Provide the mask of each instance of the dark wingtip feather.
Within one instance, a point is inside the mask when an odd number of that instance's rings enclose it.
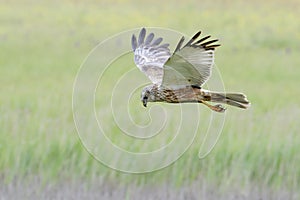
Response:
[[[156,39],[152,44],[153,45],[159,45],[162,41],[163,39],[160,37]]]
[[[214,39],[216,40],[211,40],[201,44],[202,46],[206,46],[210,44],[218,41],[218,39]]]
[[[194,40],[198,38],[200,36],[201,32],[202,31],[198,31],[192,38]]]
[[[135,51],[135,50],[137,47],[137,40],[135,35],[133,33],[131,41],[133,51]]]
[[[206,36],[197,41],[195,44],[198,44],[202,42],[211,37],[209,34],[208,36]]]
[[[145,43],[146,45],[151,43],[154,37],[154,34],[152,33],[150,33],[147,37],[145,41]]]
[[[210,40],[206,40],[212,36],[209,35],[207,36],[206,36],[198,40],[198,41],[191,45],[191,46],[196,47],[201,47],[205,49],[206,50],[213,50],[217,47],[221,45],[219,44],[212,44],[218,41],[218,39]]]
[[[218,41],[218,39],[208,41],[206,40],[212,36],[209,35],[202,38],[197,41],[196,41],[199,36],[201,35],[201,31],[199,31],[182,47],[182,45],[184,41],[184,37],[183,36],[177,45],[176,49],[175,49],[174,53],[185,47],[189,46],[197,48],[197,47],[201,47],[205,49],[206,50],[213,50],[217,47],[221,45],[219,44],[212,44]],[[203,43],[201,43],[205,41],[207,42]]]
[[[166,43],[161,45],[157,48],[168,48],[170,46],[168,45],[170,44]]]
[[[217,45],[213,45],[207,46],[204,48],[207,50],[215,50],[215,48],[221,46],[220,44],[215,44]]]
[[[138,41],[138,45],[141,45],[144,41],[146,33],[146,29],[144,28],[142,28],[139,35]]]
[[[198,31],[187,43],[185,46],[189,46],[200,36],[201,32],[202,31]]]
[[[183,35],[182,37],[178,43],[174,52],[174,53],[180,50],[181,47],[185,39]]]
[[[221,44],[216,44],[208,46],[211,48],[215,48],[221,46]]]

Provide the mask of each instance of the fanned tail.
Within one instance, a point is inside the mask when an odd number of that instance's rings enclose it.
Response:
[[[246,95],[245,95],[242,93],[226,93],[210,92],[211,96],[210,102],[214,102],[226,104],[237,107],[245,109],[249,108],[251,104],[250,103],[247,99]]]

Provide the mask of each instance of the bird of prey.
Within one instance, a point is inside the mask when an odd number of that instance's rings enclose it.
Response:
[[[141,96],[141,101],[146,108],[148,102],[186,103],[202,103],[214,111],[219,112],[223,112],[226,110],[221,104],[225,104],[245,109],[249,107],[250,103],[243,93],[224,93],[211,91],[203,89],[202,86],[207,82],[211,75],[212,68],[214,64],[214,49],[221,45],[216,43],[217,39],[212,40],[208,39],[212,36],[200,37],[201,31],[197,32],[185,45],[183,45],[185,38],[181,38],[173,54],[170,53],[169,44],[161,44],[162,38],[155,38],[153,32],[146,36],[146,32],[145,28],[142,28],[139,34],[138,39],[133,33],[131,42],[134,55],[134,61],[138,68],[151,80],[152,84],[143,88]],[[215,102],[220,104],[213,105],[207,102]]]

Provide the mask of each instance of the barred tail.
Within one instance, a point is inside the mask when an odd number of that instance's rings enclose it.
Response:
[[[233,106],[241,108],[246,109],[251,105],[249,101],[247,99],[246,95],[245,95],[242,93],[226,93],[210,92],[211,96],[211,100],[210,101],[214,102],[227,104]]]

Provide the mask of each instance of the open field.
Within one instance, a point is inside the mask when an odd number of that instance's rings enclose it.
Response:
[[[300,60],[299,56],[300,44],[299,1],[294,0],[282,1],[203,1],[199,2],[187,1],[183,3],[135,1],[109,1],[81,3],[74,0],[65,1],[21,2],[1,1],[0,8],[0,181],[0,199],[35,199],[91,198],[151,199],[155,193],[162,199],[190,199],[194,198],[213,199],[299,199],[300,177],[300,131],[299,122],[300,116],[299,91]],[[170,28],[192,36],[198,29],[219,39],[222,45],[216,52],[216,63],[228,91],[240,91],[246,93],[252,104],[251,108],[246,111],[230,108],[226,112],[226,119],[222,134],[212,152],[200,161],[197,156],[202,136],[198,136],[188,151],[174,164],[157,172],[135,175],[114,171],[96,161],[85,149],[80,142],[73,122],[72,105],[72,87],[79,67],[92,48],[100,42],[115,33],[142,26]],[[118,142],[118,129],[112,129],[111,137]],[[141,103],[137,100],[135,113],[143,111]],[[200,106],[201,113],[208,114],[207,108]],[[138,150],[143,146],[131,145]],[[97,108],[106,110],[99,104]]]

